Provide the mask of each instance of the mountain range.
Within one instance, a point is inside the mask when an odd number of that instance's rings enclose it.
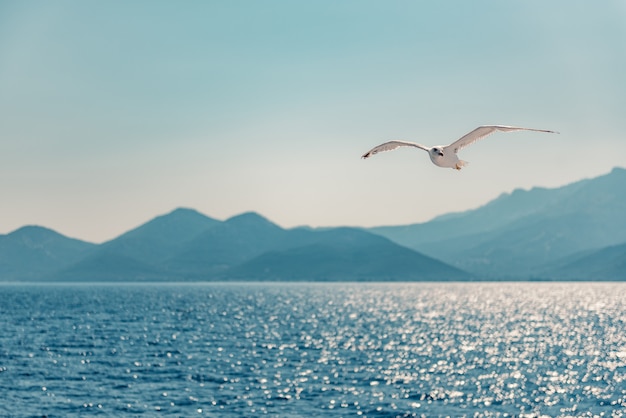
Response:
[[[429,222],[411,225],[370,228],[370,231],[386,237],[397,243],[450,264],[482,278],[493,279],[512,279],[625,280],[626,273],[623,268],[626,257],[626,213],[626,169],[616,167],[609,174],[553,189],[539,188],[519,190],[504,194],[480,208],[464,212],[444,215]]]
[[[256,213],[246,213],[221,221],[206,216],[192,209],[180,208],[152,220],[105,243],[95,244],[69,238],[44,227],[26,226],[6,235],[0,235],[0,281],[252,281],[256,280],[345,281],[576,280],[626,280],[626,169],[615,168],[610,174],[553,189],[535,188],[507,193],[477,209],[440,216],[428,222],[410,225],[367,228],[282,228]]]
[[[0,237],[0,281],[90,281],[109,282],[132,281],[241,281],[270,280],[331,281],[467,280],[472,276],[461,270],[397,244],[384,237],[357,228],[338,228],[319,230],[304,228],[284,229],[255,213],[246,213],[220,222],[191,209],[180,208],[150,221],[108,242],[96,245],[65,237],[47,228],[29,226]]]

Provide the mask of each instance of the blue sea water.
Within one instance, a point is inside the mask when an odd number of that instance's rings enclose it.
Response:
[[[215,416],[223,417],[284,416],[409,417],[626,416],[626,283],[403,283],[399,284],[268,284],[0,285],[0,416],[68,417],[73,416]]]

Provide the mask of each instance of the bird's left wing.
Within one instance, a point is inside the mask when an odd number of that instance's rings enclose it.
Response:
[[[496,125],[490,125],[486,126],[481,126],[470,132],[446,147],[446,149],[451,149],[456,153],[461,149],[491,134],[496,131],[501,131],[506,132],[523,130],[550,133],[559,133],[554,131],[520,127]]]
[[[362,155],[364,159],[369,157],[380,152],[390,151],[402,146],[407,146],[419,148],[428,151],[428,148],[420,144],[405,141],[393,140],[379,145],[373,148],[369,151]]]

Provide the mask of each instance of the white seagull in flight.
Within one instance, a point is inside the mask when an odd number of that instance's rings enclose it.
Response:
[[[496,131],[501,131],[506,132],[522,130],[550,133],[559,133],[554,131],[519,127],[495,125],[489,125],[487,126],[481,126],[468,133],[450,145],[429,147],[416,143],[404,141],[394,140],[384,143],[373,148],[362,156],[364,159],[380,152],[390,151],[403,146],[415,147],[427,151],[432,162],[439,167],[445,167],[459,170],[469,163],[460,159],[456,156],[459,150],[491,134]]]

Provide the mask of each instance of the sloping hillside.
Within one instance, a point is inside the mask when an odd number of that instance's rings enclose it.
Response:
[[[569,255],[588,250],[597,249],[626,242],[626,183],[626,169],[616,168],[609,174],[592,179],[585,180],[555,189],[534,188],[528,191],[517,190],[510,194],[505,194],[480,208],[462,213],[444,216],[426,223],[405,226],[372,228],[370,230],[418,251],[479,275],[495,278],[530,278],[543,270],[545,264]]]

